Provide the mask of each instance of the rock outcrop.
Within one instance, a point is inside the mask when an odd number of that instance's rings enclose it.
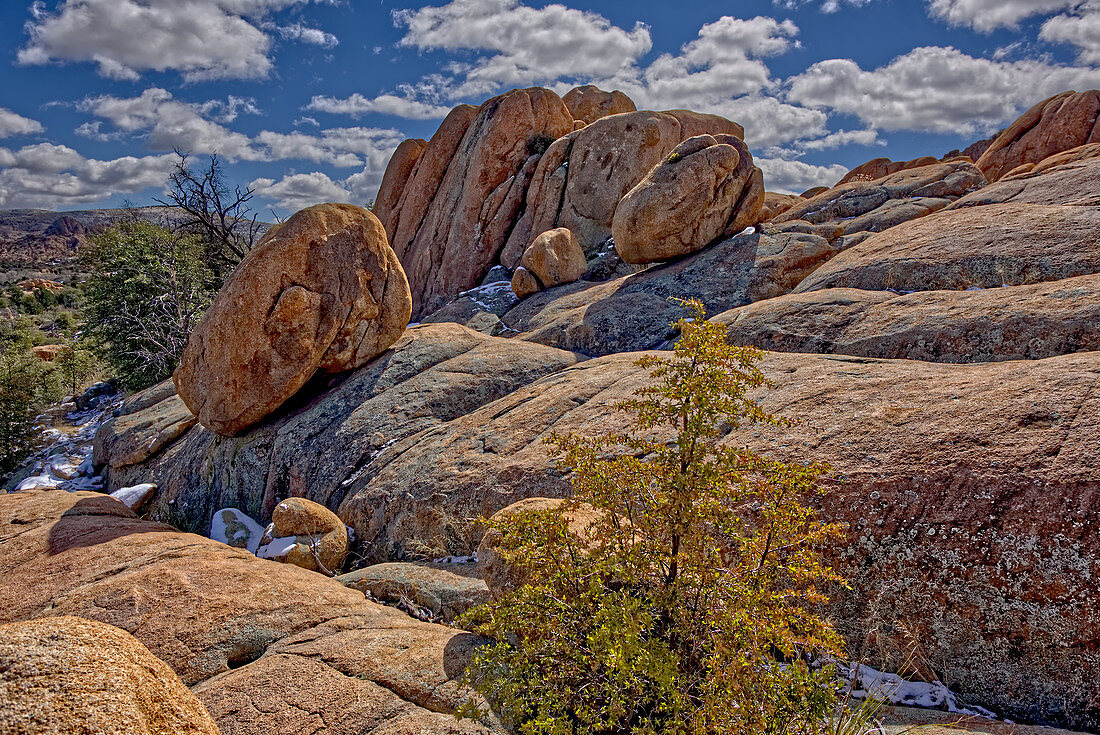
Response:
[[[996,181],[1020,165],[1036,163],[1050,156],[1085,144],[1100,142],[1100,92],[1092,90],[1084,92],[1067,91],[1036,104],[999,135],[977,161],[977,165],[991,182]]]
[[[872,181],[854,181],[828,189],[787,210],[772,220],[772,225],[779,229],[805,230],[806,223],[832,230],[829,234],[814,230],[832,240],[844,236],[841,245],[847,247],[865,238],[867,233],[879,232],[911,220],[923,217],[946,207],[959,198],[985,185],[985,177],[972,163],[962,160],[906,169]]]
[[[1054,155],[1034,165],[1008,175],[1000,180],[960,198],[946,209],[953,209],[999,203],[1034,204],[1057,204],[1083,206],[1096,206],[1100,204],[1100,144],[1090,144]]]
[[[576,363],[578,355],[528,342],[491,337],[453,324],[432,324],[411,328],[391,350],[349,376],[337,376],[311,393],[299,395],[284,411],[237,438],[222,437],[201,426],[193,426],[169,444],[139,462],[130,450],[144,435],[137,430],[131,440],[127,427],[151,423],[162,411],[161,404],[174,405],[171,383],[152,388],[131,398],[115,421],[104,425],[97,436],[97,464],[105,467],[110,489],[154,481],[159,488],[146,513],[183,529],[206,534],[215,511],[234,507],[265,524],[281,499],[298,496],[337,510],[355,477],[366,471],[381,449],[417,432],[461,416],[536,379]]]
[[[742,126],[718,116],[676,111],[658,112],[642,111],[603,118],[558,140],[547,149],[533,173],[523,212],[508,238],[499,260],[506,266],[513,267],[534,238],[543,232],[559,227],[570,229],[588,255],[593,255],[612,234],[612,221],[619,201],[682,141],[701,134],[743,136]]]
[[[395,233],[396,217],[402,193],[412,177],[421,156],[428,147],[428,142],[421,139],[405,139],[395,150],[389,160],[381,182],[378,195],[371,210],[385,229],[389,240],[393,240]]]
[[[714,317],[727,324],[730,343],[751,345],[768,350],[961,363],[1045,358],[1069,353],[1100,350],[1100,275],[1088,275],[1030,285],[962,291],[952,290],[919,291],[909,294],[848,288],[829,288],[787,295],[740,307]]]
[[[670,333],[670,324],[689,312],[672,299],[697,298],[714,314],[740,305],[786,293],[838,251],[825,238],[812,234],[791,232],[772,235],[746,234],[727,240],[682,260],[654,267],[640,273],[600,283],[579,282],[542,291],[526,299],[502,317],[503,326],[523,339],[590,355],[599,355],[657,347],[676,335]]]
[[[1100,272],[1100,252],[1095,245],[1095,232],[1100,223],[1100,212],[1093,208],[1008,203],[956,210],[908,222],[871,236],[837,255],[798,285],[797,292],[842,287],[876,290],[910,291],[998,287],[1031,284]]]
[[[201,703],[180,680],[172,669],[153,655],[131,635],[109,624],[63,615],[0,625],[0,732],[25,735],[130,735],[135,732],[150,735],[220,735],[217,727]]]
[[[731,444],[747,444],[787,460],[828,462],[839,482],[824,504],[825,518],[851,523],[848,541],[834,548],[835,560],[853,588],[835,601],[833,617],[857,648],[869,625],[902,623],[910,628],[945,682],[969,698],[1018,719],[1069,722],[1087,730],[1100,720],[1093,694],[1098,675],[1095,574],[1100,554],[1099,406],[1100,352],[1041,359],[970,365],[774,353],[767,356],[763,370],[779,387],[760,396],[766,410],[799,419],[789,428],[756,427],[729,435]],[[487,515],[525,497],[563,497],[569,485],[540,440],[550,432],[594,434],[623,429],[624,415],[612,408],[644,383],[646,372],[633,366],[637,354],[621,354],[587,361],[534,383],[461,418],[386,448],[356,485],[341,507],[341,516],[362,528],[368,518],[385,518],[368,542],[400,555],[403,538],[452,537],[455,552],[468,553],[478,534],[454,526],[461,516]]]
[[[601,118],[611,115],[637,111],[635,103],[625,94],[617,90],[609,92],[604,91],[593,85],[585,85],[572,89],[561,98],[574,118],[586,124],[590,124]]]
[[[489,599],[489,591],[484,581],[476,575],[477,566],[473,564],[454,564],[390,562],[369,566],[337,577],[337,581],[371,596],[377,600],[403,606],[417,606],[408,612],[434,616],[446,622],[453,622],[465,612]]]
[[[572,282],[584,276],[587,270],[587,264],[584,252],[570,230],[563,228],[557,228],[540,234],[524,253],[512,278],[512,289],[520,299],[540,289]]]
[[[836,185],[839,186],[854,181],[873,181],[904,170],[937,164],[941,161],[933,156],[924,156],[907,161],[894,161],[888,158],[882,157],[870,160],[850,170]]]
[[[552,141],[573,131],[573,118],[559,96],[542,88],[509,91],[484,103],[466,124],[470,111],[452,112],[420,156],[423,166],[417,166],[399,199],[392,242],[411,283],[414,317],[431,313],[460,291],[474,287],[495,262],[523,202],[527,187],[540,156],[539,141]]]
[[[478,638],[449,628],[420,622],[399,611],[366,601],[361,593],[314,572],[257,558],[245,551],[139,518],[119,502],[97,493],[52,490],[0,494],[0,596],[4,601],[0,624],[73,615],[116,626],[132,635],[190,686],[224,735],[261,735],[272,732],[311,733],[327,727],[343,732],[406,732],[459,735],[490,732],[473,720],[458,721],[450,714],[470,696],[457,681]]]
[[[803,196],[790,194],[784,194],[773,192],[765,192],[760,214],[759,218],[761,222],[767,222],[795,206],[801,204],[804,200]]]
[[[411,306],[408,282],[378,220],[367,210],[344,204],[328,204],[307,208],[271,230],[231,274],[198,326],[193,330],[174,377],[181,399],[204,426],[229,437],[248,429],[280,407],[316,373],[337,373],[358,367],[385,350],[399,338],[408,322]]]

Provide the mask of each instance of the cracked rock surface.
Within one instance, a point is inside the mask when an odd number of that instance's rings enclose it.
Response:
[[[456,682],[477,639],[471,635],[413,619],[402,612],[366,601],[362,594],[326,577],[293,566],[267,561],[220,543],[139,518],[117,500],[94,493],[53,490],[0,494],[0,596],[6,603],[0,613],[0,623],[73,615],[113,625],[128,632],[179,675],[205,706],[224,735],[283,733],[487,733],[477,722],[456,720],[451,713],[468,695]]]

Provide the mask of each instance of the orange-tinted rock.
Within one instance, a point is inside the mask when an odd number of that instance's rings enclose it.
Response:
[[[421,139],[408,139],[399,144],[389,160],[371,211],[379,220],[390,239],[394,238],[398,204],[405,187],[409,182],[418,161],[429,144]]]
[[[0,732],[23,735],[198,735],[219,735],[219,730],[203,706],[168,665],[155,657],[133,636],[111,625],[66,615],[0,625]]]
[[[1100,142],[1100,92],[1093,90],[1079,93],[1068,91],[1042,101],[1027,111],[995,139],[977,161],[977,165],[991,182],[996,181],[1016,167],[1029,163],[1036,163],[1057,153],[1089,143]]]
[[[586,124],[590,124],[596,120],[610,115],[636,111],[636,107],[633,101],[626,95],[618,90],[606,92],[593,85],[584,85],[573,89],[564,95],[562,99],[575,120],[579,120]]]
[[[999,203],[1011,203],[1056,204],[1080,206],[1095,206],[1100,204],[1100,155],[1100,143],[1089,144],[1054,155],[1036,164],[1025,164],[996,182],[959,199],[948,208],[955,209]]]
[[[1006,203],[948,211],[907,222],[873,235],[843,251],[812,273],[797,287],[796,292],[842,287],[876,290],[917,291],[1032,284],[1100,272],[1100,252],[1095,245],[1100,213],[1095,207],[1062,206]]]
[[[47,362],[51,362],[55,360],[63,348],[64,350],[64,345],[56,344],[51,345],[39,345],[32,347],[32,353],[41,360]]]
[[[765,192],[760,214],[759,218],[761,222],[766,222],[770,220],[795,206],[803,201],[803,197],[799,195],[785,194],[773,192]]]
[[[460,291],[474,287],[496,259],[526,194],[528,181],[538,159],[532,148],[542,140],[553,140],[573,131],[573,118],[559,97],[548,89],[532,88],[511,91],[483,103],[464,135],[439,184],[430,197],[417,195],[417,201],[429,202],[423,209],[401,204],[394,245],[409,278],[415,316],[431,313]],[[425,150],[420,161],[427,161],[432,151]],[[415,190],[415,181],[405,188]]]
[[[270,230],[226,281],[202,321],[193,331],[174,377],[181,398],[202,424],[223,435],[235,435],[259,422],[291,397],[318,371],[334,373],[358,367],[386,349],[402,335],[410,313],[409,286],[378,220],[366,209],[344,204],[325,204],[305,209]]]
[[[478,639],[443,626],[419,622],[401,611],[368,602],[361,593],[322,575],[291,565],[262,560],[243,550],[139,518],[117,500],[96,493],[51,491],[0,494],[0,623],[72,614],[123,628],[171,668],[194,692],[224,735],[262,735],[275,732],[312,733],[338,722],[337,732],[383,732],[449,735],[488,733],[474,721],[456,721],[452,714],[471,694],[457,682]]]
[[[939,163],[939,159],[932,156],[926,156],[908,161],[894,161],[885,157],[873,159],[852,169],[838,182],[837,186],[854,181],[870,181],[881,178],[900,171]]]
[[[543,233],[536,237],[529,248],[525,251],[520,261],[520,265],[535,276],[543,288],[555,286],[576,281],[585,274],[587,266],[584,252],[570,230],[566,228],[557,228]]]
[[[272,514],[272,538],[277,539],[296,538],[298,542],[291,547],[282,549],[278,560],[313,571],[339,572],[343,566],[349,551],[348,533],[344,524],[334,513],[318,503],[302,498],[288,498],[277,504]]]
[[[532,273],[522,266],[518,266],[514,272],[511,281],[511,288],[518,298],[522,299],[539,291],[542,287],[537,278]]]
[[[557,141],[547,149],[533,174],[523,215],[516,224],[501,255],[501,263],[513,268],[530,242],[542,232],[559,227],[569,228],[589,257],[611,236],[615,210],[624,196],[685,139],[702,134],[727,134],[742,137],[742,126],[718,116],[676,110],[665,112],[640,111],[603,118]]]
[[[616,250],[626,263],[647,263],[679,256],[700,250],[721,237],[730,237],[758,221],[764,195],[762,175],[747,148],[738,137],[701,135],[684,141],[650,171],[647,176],[627,193],[617,206],[612,227]]]

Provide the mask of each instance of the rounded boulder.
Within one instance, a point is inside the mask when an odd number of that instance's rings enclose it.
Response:
[[[349,551],[349,541],[346,526],[333,512],[318,503],[301,498],[287,498],[278,504],[272,514],[272,535],[278,539],[297,538],[296,542],[280,560],[317,572],[320,565],[330,571],[339,571],[343,565]]]
[[[402,334],[412,312],[409,283],[378,219],[366,209],[346,204],[322,204],[302,210],[283,223],[273,227],[230,276],[190,338],[174,376],[180,397],[204,426],[224,436],[236,436],[264,419],[291,397],[317,372],[337,373],[359,367],[391,346]]]
[[[33,735],[120,735],[139,732],[148,735],[218,735],[219,730],[204,707],[173,670],[128,633],[112,625],[71,616],[59,616],[0,625],[0,732]]]
[[[734,135],[698,135],[683,141],[619,202],[612,223],[612,232],[618,254],[625,262],[638,264],[665,260],[701,250],[722,237],[730,237],[758,221],[764,200],[762,172],[753,163],[752,157],[744,143]]]

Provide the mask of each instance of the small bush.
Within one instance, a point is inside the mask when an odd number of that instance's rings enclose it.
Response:
[[[541,155],[545,153],[551,145],[555,142],[556,138],[546,134],[537,134],[528,140],[527,147],[528,155]]]
[[[818,585],[839,579],[821,560],[820,545],[840,532],[839,526],[821,524],[806,503],[824,466],[782,463],[743,447],[721,442],[734,429],[755,423],[783,424],[748,397],[748,391],[768,385],[758,368],[759,350],[726,345],[724,327],[706,321],[701,305],[691,302],[696,317],[675,324],[683,333],[670,360],[646,355],[635,364],[651,369],[652,382],[619,406],[632,416],[632,432],[595,437],[555,436],[548,441],[562,453],[562,464],[571,471],[574,497],[555,510],[513,516],[491,525],[500,532],[499,552],[525,575],[529,583],[472,613],[474,629],[496,641],[476,653],[466,680],[489,701],[509,726],[524,735],[763,733],[782,735],[822,729],[836,702],[831,669],[814,670],[807,662],[821,654],[839,654],[841,641],[830,625],[810,611],[825,600]],[[565,517],[583,503],[595,509],[596,519],[583,534],[571,532]]]
[[[0,351],[0,474],[7,474],[41,443],[36,417],[47,404],[58,399],[60,395],[56,374],[53,368],[40,360],[28,351],[25,345],[9,344]]]

